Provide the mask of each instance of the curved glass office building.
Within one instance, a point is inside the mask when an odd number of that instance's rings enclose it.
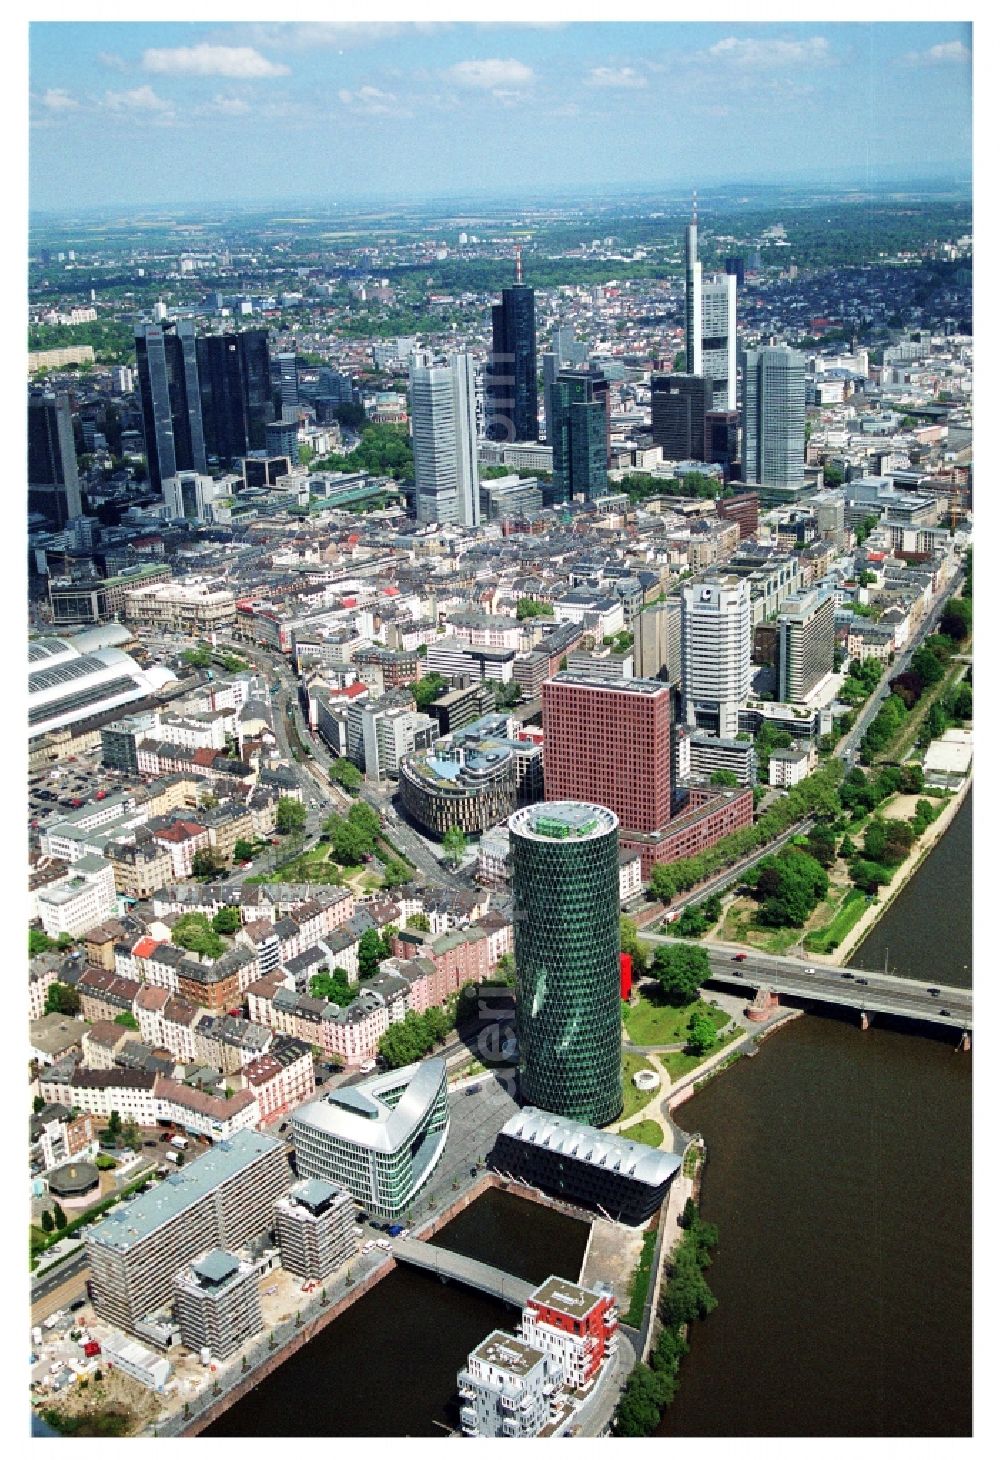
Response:
[[[517,979],[517,1028],[520,1057],[520,1090],[524,1102],[594,1127],[614,1121],[622,1111],[618,832],[618,818],[607,808],[574,801],[540,803],[516,812],[509,818]]]

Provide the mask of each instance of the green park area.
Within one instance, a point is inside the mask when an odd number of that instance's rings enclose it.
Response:
[[[645,1046],[683,1045],[687,1041],[692,1014],[703,1015],[710,1019],[715,1029],[719,1031],[728,1021],[729,1016],[701,1000],[681,1006],[671,1005],[661,994],[648,995],[644,993],[638,997],[628,1014],[626,1026],[626,1037],[630,1044]]]
[[[656,1148],[661,1146],[663,1138],[663,1133],[657,1122],[651,1119],[640,1122],[621,1133],[623,1137]]]
[[[644,1108],[660,1091],[660,1087],[647,1091],[639,1090],[633,1082],[633,1076],[640,1070],[654,1071],[652,1064],[643,1056],[625,1052],[622,1061],[622,1072],[624,1103],[621,1119],[626,1120]]]

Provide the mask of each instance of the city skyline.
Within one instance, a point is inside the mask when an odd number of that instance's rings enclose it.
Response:
[[[41,211],[90,205],[98,197],[110,208],[325,197],[333,203],[388,194],[408,199],[469,193],[648,187],[782,180],[803,176],[803,136],[808,135],[809,170],[816,183],[896,177],[968,179],[971,148],[971,25],[967,23],[517,23],[36,23],[30,29],[30,187],[32,207]],[[492,183],[484,166],[500,130],[505,141],[503,184]],[[823,125],[839,115],[849,126]]]

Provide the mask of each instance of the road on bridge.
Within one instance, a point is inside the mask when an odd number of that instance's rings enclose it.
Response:
[[[973,1002],[971,990],[949,986],[924,986],[904,976],[847,970],[819,962],[811,966],[799,960],[746,951],[737,945],[703,945],[708,955],[712,979],[750,990],[766,983],[778,992],[873,1012],[896,1013],[965,1031],[972,1028]],[[656,945],[677,944],[691,945],[691,941],[660,934],[642,933],[643,940]]]

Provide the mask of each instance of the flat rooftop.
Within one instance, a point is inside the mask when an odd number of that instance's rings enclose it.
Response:
[[[617,817],[607,808],[589,803],[570,801],[541,802],[517,811],[509,817],[508,825],[512,833],[537,839],[559,841],[588,839],[614,831],[618,825]]]
[[[548,1279],[530,1295],[530,1301],[552,1308],[581,1320],[601,1301],[600,1295],[560,1277],[553,1276]]]
[[[545,1357],[542,1353],[515,1336],[500,1330],[494,1330],[472,1353],[470,1357],[522,1377],[526,1376]]]
[[[90,1228],[84,1240],[89,1244],[101,1245],[124,1252],[144,1241],[166,1223],[181,1214],[226,1181],[237,1175],[266,1152],[285,1149],[280,1140],[256,1131],[240,1130],[144,1193],[119,1204],[101,1221]]]

